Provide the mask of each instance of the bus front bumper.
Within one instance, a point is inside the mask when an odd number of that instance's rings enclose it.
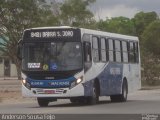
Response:
[[[26,88],[22,83],[22,96],[25,97],[49,97],[62,98],[60,97],[64,98],[75,97],[84,96],[84,88],[82,84],[80,84],[70,89],[68,88],[55,88],[51,89],[43,88],[32,88],[30,89]]]

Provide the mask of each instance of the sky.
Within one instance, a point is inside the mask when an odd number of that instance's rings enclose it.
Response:
[[[122,16],[130,18],[133,18],[135,14],[141,11],[145,12],[149,12],[153,11],[157,12],[158,15],[160,15],[160,0],[96,0],[96,2],[90,6],[91,11],[94,13],[95,17],[97,20],[101,19],[105,20],[107,16],[109,18]]]

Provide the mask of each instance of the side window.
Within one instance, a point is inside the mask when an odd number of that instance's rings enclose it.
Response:
[[[109,49],[108,48],[109,52],[108,50],[109,55],[109,61],[114,61],[114,51],[113,47],[114,49],[113,45],[113,41],[114,40],[110,39],[109,38],[108,43],[109,47],[108,45]]]
[[[115,52],[116,58],[116,62],[121,62],[122,61],[121,58],[121,48],[120,41],[119,40],[115,40]]]
[[[85,72],[89,70],[91,68],[92,64],[92,59],[91,46],[90,40],[91,36],[88,34],[84,34],[82,40],[83,38],[84,43],[83,41],[83,45],[84,59],[84,70]]]
[[[93,59],[95,62],[99,62],[100,60],[99,47],[98,38],[97,37],[93,37],[92,39],[93,45]]]
[[[126,41],[122,41],[122,52],[123,62],[126,62],[127,64],[128,60],[128,55],[127,46],[127,42]]]
[[[105,38],[101,38],[101,58],[102,62],[105,62],[107,60],[106,57],[106,39]]]
[[[135,62],[138,63],[139,63],[139,53],[138,42],[136,42],[135,45]]]
[[[84,61],[87,62],[91,62],[92,58],[91,60],[92,57],[91,56],[91,44],[88,42],[84,42]]]
[[[129,42],[129,61],[132,63],[136,62],[135,61],[135,47],[133,42]]]

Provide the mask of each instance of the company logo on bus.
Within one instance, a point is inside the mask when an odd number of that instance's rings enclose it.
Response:
[[[120,75],[121,73],[121,72],[120,68],[110,68],[110,74],[113,75]]]
[[[67,81],[65,82],[50,82],[49,85],[54,86],[69,86],[71,84]]]
[[[56,78],[52,76],[53,77],[45,77],[45,79],[52,80],[54,80]]]

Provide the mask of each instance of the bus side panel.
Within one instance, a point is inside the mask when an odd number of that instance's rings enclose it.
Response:
[[[84,83],[84,96],[92,96],[93,94],[93,89],[92,91],[94,80],[93,78],[92,80],[90,80]]]
[[[93,86],[94,80],[97,79],[99,80],[100,88],[100,96],[104,96],[111,95],[121,94],[122,81],[123,69],[123,64],[115,63],[111,63],[111,61],[108,65],[107,63],[106,66],[100,71],[99,72],[96,77],[93,78],[95,79],[87,80],[84,84],[84,93],[85,91],[84,95],[87,96],[92,96],[93,92],[92,90]]]
[[[100,90],[101,96],[112,95],[121,94],[122,81],[123,69],[123,64],[116,63],[112,63],[110,62],[105,68],[103,72],[101,72],[101,73],[98,77],[100,81]]]
[[[138,64],[128,64],[124,65],[124,72],[123,76],[127,78],[128,84],[128,92],[130,93],[135,91],[141,88],[141,81],[140,77],[141,79],[140,75],[141,77],[140,70],[140,65]]]

